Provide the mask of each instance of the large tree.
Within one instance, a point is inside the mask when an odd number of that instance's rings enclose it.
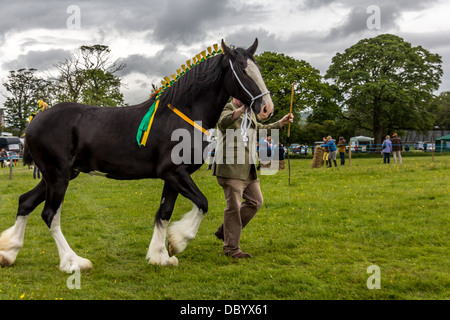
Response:
[[[384,34],[373,38],[364,39],[347,49],[342,53],[338,53],[333,57],[331,65],[325,77],[333,80],[342,95],[348,117],[360,128],[367,129],[373,132],[377,144],[381,143],[383,135],[393,130],[410,129],[424,131],[432,128],[434,118],[430,112],[430,106],[434,98],[433,91],[438,89],[443,72],[441,67],[442,61],[438,54],[433,54],[420,46],[415,47],[398,36],[388,34]]]
[[[78,102],[92,105],[111,106],[119,106],[124,104],[122,92],[120,92],[121,80],[115,73],[123,69],[125,65],[112,60],[111,52],[108,46],[100,45],[94,45],[92,46],[81,46],[77,52],[67,59],[59,63],[55,66],[58,71],[58,75],[54,78],[55,84],[56,95],[58,102],[68,101],[73,102]]]
[[[265,52],[254,57],[260,67],[262,75],[271,94],[275,107],[275,112],[274,119],[277,120],[289,112],[292,88],[294,82],[294,88],[293,111],[296,117],[296,124],[301,118],[300,112],[306,109],[310,109],[314,110],[319,109],[335,110],[335,105],[332,100],[333,96],[333,91],[328,84],[324,82],[319,70],[313,67],[304,60],[297,60],[291,57],[281,54],[270,52]],[[300,137],[300,127],[294,124],[291,128],[291,141],[297,141]]]
[[[3,84],[7,91],[6,100],[4,104],[6,111],[5,119],[6,121],[6,126],[17,135],[21,135],[25,130],[30,114],[37,111],[39,106],[39,100],[49,101],[50,97],[50,82],[36,75],[37,71],[36,69],[20,69],[16,71],[11,71],[7,79]]]
[[[444,130],[450,130],[450,91],[446,91],[441,93],[438,97],[436,97],[435,109],[433,110],[433,114],[435,114],[435,121],[434,126],[441,130],[443,135]]]

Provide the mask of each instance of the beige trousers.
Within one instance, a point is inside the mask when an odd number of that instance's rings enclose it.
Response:
[[[233,255],[241,251],[239,246],[242,229],[248,224],[263,203],[263,197],[261,192],[259,179],[252,179],[251,174],[247,180],[243,180],[218,177],[217,178],[218,183],[223,187],[225,198],[227,205],[224,211],[224,215],[223,224],[217,229],[224,234],[224,241],[223,248],[224,254]]]
[[[402,160],[401,151],[393,151],[393,156],[395,164],[397,164],[397,160],[398,158],[399,164],[402,164]]]

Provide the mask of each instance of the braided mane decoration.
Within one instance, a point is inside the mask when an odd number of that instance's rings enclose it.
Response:
[[[156,98],[158,100],[161,95],[165,90],[173,85],[176,81],[190,70],[196,65],[206,60],[219,54],[225,53],[221,47],[220,50],[218,44],[213,44],[213,48],[209,47],[205,50],[198,54],[192,58],[192,64],[191,60],[187,60],[185,64],[181,65],[181,68],[176,70],[178,74],[172,74],[169,78],[168,76],[164,77],[164,80],[161,80],[162,87],[155,91],[151,96]]]

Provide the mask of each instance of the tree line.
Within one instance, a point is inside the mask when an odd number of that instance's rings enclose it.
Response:
[[[10,71],[7,80],[3,83],[7,92],[4,106],[6,110],[5,120],[8,130],[19,136],[24,133],[30,115],[38,110],[38,101],[42,99],[50,106],[60,102],[74,102],[92,105],[107,106],[124,106],[124,99],[120,89],[122,81],[115,73],[125,68],[125,64],[112,61],[110,47],[103,45],[94,45],[92,46],[82,46],[74,54],[55,65],[56,75],[38,76],[38,70],[33,68]]]
[[[322,137],[330,135],[335,138],[342,136],[348,138],[363,133],[373,136],[376,144],[381,144],[385,135],[397,132],[401,135],[404,130],[415,130],[424,133],[435,128],[443,130],[450,129],[450,92],[446,91],[437,96],[433,93],[439,88],[443,74],[441,57],[428,51],[420,46],[415,47],[397,36],[386,33],[373,38],[363,39],[332,58],[332,62],[324,77],[320,76],[319,71],[303,60],[299,60],[280,54],[266,52],[256,57],[259,64],[280,116],[289,112],[290,89],[293,82],[295,91],[293,102],[297,120],[299,125],[291,127],[291,141],[311,143],[322,140]],[[301,116],[301,111],[309,111],[309,116],[303,120]]]
[[[275,121],[289,111],[292,85],[294,85],[293,109],[296,116],[296,125],[291,126],[291,141],[310,144],[328,135],[349,137],[363,133],[375,137],[375,143],[380,144],[386,134],[408,130],[423,132],[436,128],[443,130],[450,129],[450,91],[446,91],[437,96],[433,93],[439,88],[443,73],[441,57],[419,46],[413,46],[396,35],[384,34],[373,38],[364,39],[333,57],[329,68],[324,76],[307,62],[290,57],[281,53],[265,52],[255,56],[276,107]],[[4,85],[8,93],[5,105],[7,110],[6,119],[9,126],[19,134],[24,131],[28,115],[37,109],[37,100],[44,98],[50,104],[66,101],[105,106],[121,106],[125,104],[120,89],[121,79],[115,74],[126,66],[111,60],[109,47],[100,45],[81,47],[74,55],[56,65],[57,75],[46,79],[37,77],[35,69],[23,69],[11,72]],[[302,118],[306,111],[309,115]]]

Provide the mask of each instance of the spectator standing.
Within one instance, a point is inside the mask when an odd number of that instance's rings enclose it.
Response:
[[[323,162],[326,163],[326,167],[332,166],[331,165],[331,161],[329,166],[329,163],[328,165],[329,157],[329,150],[328,146],[324,146],[322,145],[320,146],[324,148],[323,157]],[[325,137],[323,137],[323,141],[326,145],[327,142],[327,138]]]
[[[328,136],[325,141],[326,143],[320,146],[323,147],[328,147],[329,151],[328,159],[328,163],[330,168],[332,167],[332,165],[331,161],[333,160],[336,168],[337,166],[336,158],[337,150],[337,149],[334,141],[331,136]]]
[[[7,160],[7,154],[4,148],[2,148],[0,152],[0,160],[1,166],[3,169],[4,165],[4,161]]]
[[[383,162],[384,164],[388,163],[389,165],[390,161],[390,154],[392,151],[392,142],[390,141],[390,137],[391,136],[387,135],[385,140],[383,141],[382,146]]]
[[[339,141],[337,146],[340,156],[341,163],[339,164],[344,165],[345,163],[345,148],[346,142],[344,138],[343,137],[339,137]]]
[[[279,158],[278,160],[279,164],[279,168],[280,170],[284,170],[285,168],[285,153],[284,146],[280,143],[279,143],[276,151],[274,152],[278,151]]]
[[[397,133],[394,133],[391,141],[392,143],[392,151],[395,164],[397,164],[397,159],[399,164],[402,164],[402,156],[401,154],[403,149],[401,139],[399,138]]]

